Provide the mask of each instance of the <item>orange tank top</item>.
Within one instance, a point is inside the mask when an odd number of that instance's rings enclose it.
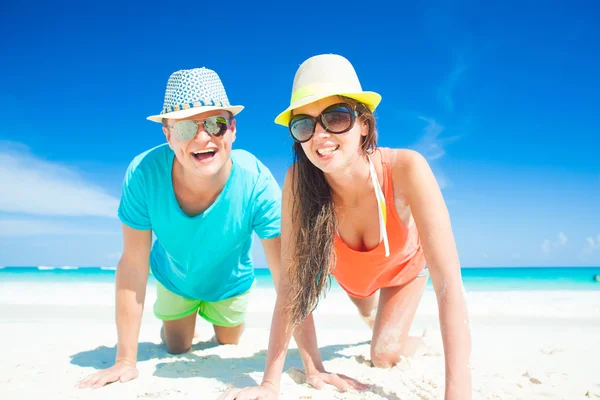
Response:
[[[347,293],[355,297],[362,298],[369,297],[381,288],[403,285],[416,277],[425,268],[425,261],[417,229],[413,222],[406,227],[398,215],[395,206],[389,149],[385,148],[378,148],[381,154],[383,175],[383,188],[380,189],[373,167],[371,169],[376,193],[380,191],[386,200],[381,198],[379,222],[373,219],[373,223],[380,223],[380,226],[385,225],[385,233],[387,233],[387,242],[384,234],[378,246],[370,251],[356,251],[347,246],[336,232],[334,244],[337,260],[332,273],[336,280]]]

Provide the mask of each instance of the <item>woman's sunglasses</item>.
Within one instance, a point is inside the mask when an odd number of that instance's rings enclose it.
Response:
[[[187,142],[193,139],[202,125],[204,131],[214,137],[219,137],[224,135],[228,129],[228,123],[230,119],[227,117],[218,115],[205,118],[204,120],[185,120],[176,122],[173,126],[167,125],[172,131],[179,141],[183,142]]]
[[[308,115],[297,115],[292,118],[288,125],[291,135],[296,142],[303,143],[311,139],[314,134],[316,128],[316,124],[320,123],[327,132],[334,134],[340,134],[349,131],[354,125],[357,114],[355,110],[351,105],[344,103],[340,103],[329,106],[316,117],[312,117]]]

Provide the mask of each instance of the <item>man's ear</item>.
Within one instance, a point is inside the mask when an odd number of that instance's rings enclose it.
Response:
[[[236,139],[236,131],[237,133],[236,124],[236,120],[234,116],[231,120],[230,125],[231,123],[232,139],[232,144]]]
[[[169,148],[170,146],[172,150],[171,141],[171,132],[169,128],[167,126],[163,125],[162,128],[164,134],[168,143],[169,143]]]

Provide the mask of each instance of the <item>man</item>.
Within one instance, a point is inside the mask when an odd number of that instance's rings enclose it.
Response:
[[[268,264],[277,280],[279,268],[281,189],[268,169],[249,152],[231,149],[236,137],[236,116],[244,107],[230,105],[223,85],[217,73],[205,67],[174,72],[168,80],[163,108],[160,114],[148,117],[152,121],[161,123],[167,142],[135,157],[128,168],[124,181],[118,214],[123,228],[123,252],[116,271],[116,318],[118,341],[115,365],[90,376],[79,383],[79,387],[99,387],[114,381],[126,382],[139,376],[136,366],[138,340],[149,268],[156,280],[157,292],[154,314],[163,321],[161,337],[169,353],[178,354],[189,350],[193,339],[197,314],[213,325],[216,339],[220,344],[237,344],[244,328],[246,306],[254,275],[250,254],[253,231],[261,239]],[[152,245],[153,232],[157,239]]]

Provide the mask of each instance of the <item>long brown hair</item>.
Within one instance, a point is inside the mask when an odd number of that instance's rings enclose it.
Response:
[[[292,178],[293,198],[292,216],[295,226],[295,249],[289,270],[292,294],[292,302],[289,312],[294,325],[301,323],[303,319],[317,307],[320,295],[326,291],[329,286],[331,274],[336,262],[336,258],[333,245],[336,228],[336,221],[331,188],[327,182],[322,171],[313,164],[307,157],[300,143],[293,143],[294,159]],[[358,115],[356,123],[368,123],[368,135],[362,137],[361,148],[365,155],[374,151],[377,143],[377,133],[375,117],[365,105],[353,99],[342,97],[345,102],[355,107]]]

